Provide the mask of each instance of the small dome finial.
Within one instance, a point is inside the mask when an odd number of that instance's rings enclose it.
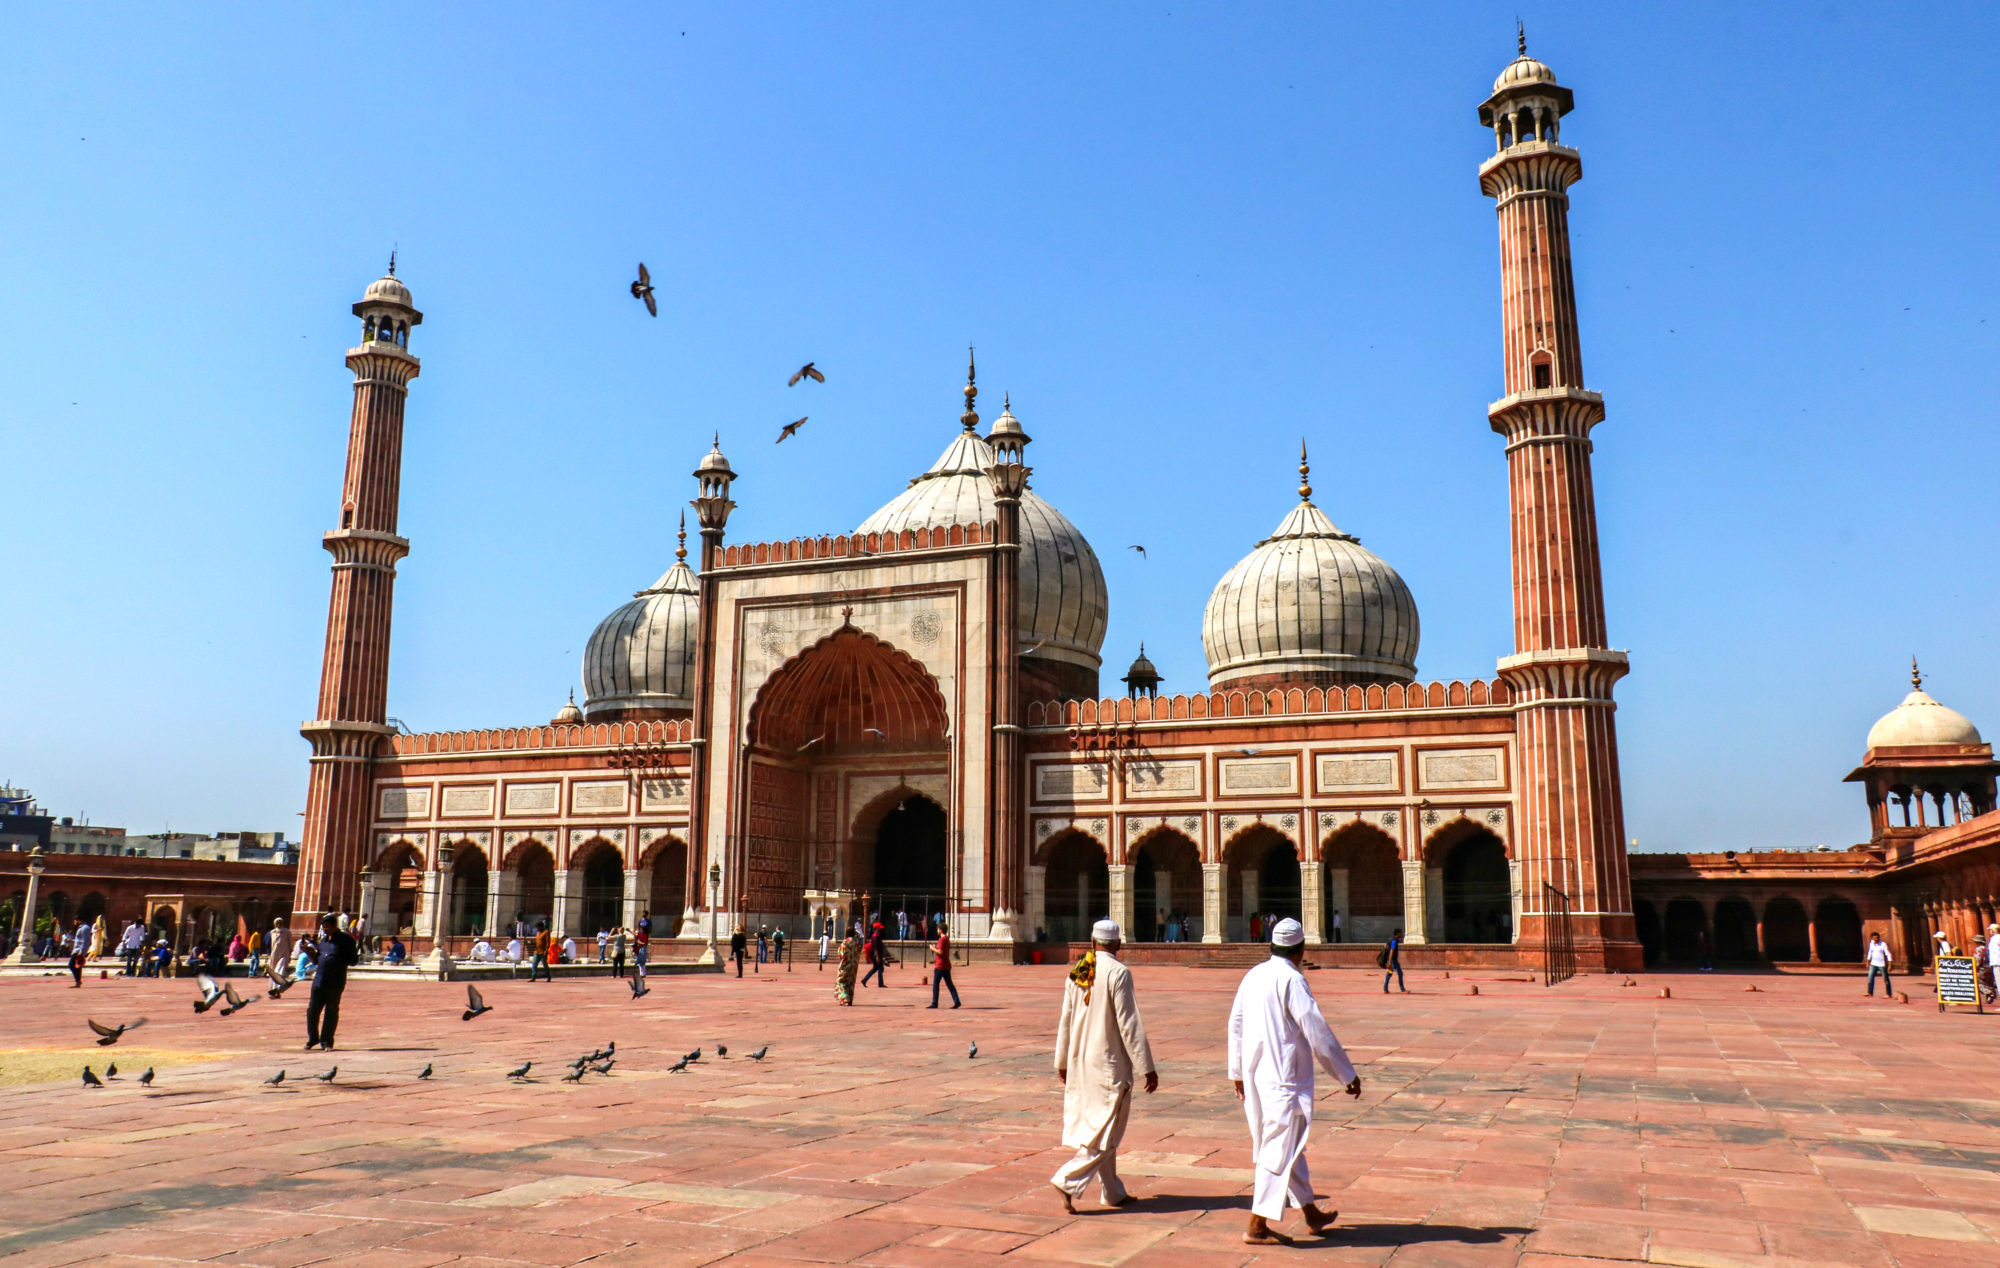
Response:
[[[387,270],[388,276],[394,276],[396,271],[396,257],[397,253],[396,249],[392,247]]]
[[[1312,489],[1309,483],[1309,463],[1307,453],[1306,441],[1302,437],[1301,442],[1300,464],[1298,469],[1301,480],[1299,491],[1302,501],[1310,502]]]
[[[1524,22],[1517,18],[1517,54],[1522,57],[1526,57],[1526,43]]]
[[[1923,678],[1918,666],[1917,656],[1912,655],[1911,681],[1913,690],[1921,690]]]
[[[685,521],[685,510],[680,511],[676,558],[678,562],[684,562],[687,556]]]
[[[980,420],[976,410],[976,399],[978,392],[976,384],[976,360],[973,346],[968,346],[968,379],[963,391],[966,407],[961,416],[961,422],[966,432],[975,431]]]

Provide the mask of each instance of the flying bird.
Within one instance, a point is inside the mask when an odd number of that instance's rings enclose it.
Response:
[[[420,1080],[429,1080],[433,1074],[433,1064],[427,1063],[423,1070],[416,1076]]]
[[[813,362],[808,362],[791,376],[788,382],[788,386],[796,385],[801,379],[808,378],[819,383],[825,383],[824,375],[817,370]]]
[[[1030,656],[1041,649],[1049,641],[1045,638],[1025,651],[1020,654],[1024,656]]]
[[[338,1067],[334,1066],[324,1073],[313,1076],[316,1080],[329,1084],[334,1081],[338,1071]]]
[[[631,998],[635,1000],[642,998],[651,992],[649,987],[645,984],[645,980],[635,975],[630,981],[631,989]]]
[[[138,1079],[139,1085],[150,1087],[154,1078],[154,1069],[150,1066]]]
[[[203,973],[197,975],[203,997],[193,1003],[195,1013],[205,1013],[224,997],[222,989],[212,976]]]
[[[531,1069],[533,1062],[529,1061],[518,1068],[509,1072],[507,1077],[511,1079],[525,1079]]]
[[[87,1064],[83,1069],[81,1077],[83,1085],[87,1087],[100,1087],[104,1086],[102,1081]]]
[[[873,735],[879,740],[886,740],[886,735],[881,729],[870,727],[864,728],[865,733]]]
[[[759,1061],[763,1060],[769,1051],[769,1045],[767,1044],[754,1051],[747,1054],[751,1060]]]
[[[254,995],[246,998],[239,995],[235,990],[232,984],[225,983],[223,987],[224,995],[229,1004],[220,1011],[220,1016],[228,1016],[246,1007],[250,1003],[262,997]]]
[[[469,1021],[487,1011],[492,1011],[491,1007],[484,1004],[483,999],[475,986],[468,984],[467,988],[468,996],[468,1006],[462,1015],[462,1021]]]
[[[286,1071],[282,1069],[273,1076],[263,1081],[264,1085],[271,1086],[276,1086],[282,1084],[286,1077]]]
[[[970,1043],[967,1055],[969,1059],[976,1058],[978,1054],[978,1046],[975,1040]]]
[[[787,439],[795,435],[807,420],[807,416],[801,418],[782,427],[779,437],[775,443],[782,443]]]
[[[296,984],[297,979],[283,974],[282,966],[274,963],[268,976],[271,988],[268,992],[268,997],[275,1000],[281,997],[285,990]]]
[[[104,1077],[107,1079],[115,1079],[118,1073],[116,1063],[112,1062],[107,1067]]]
[[[657,317],[657,305],[649,272],[642,261],[638,266],[638,278],[630,284],[630,291],[633,297],[642,299],[650,315]]]
[[[147,1024],[147,1018],[141,1017],[135,1021],[110,1028],[89,1019],[87,1024],[100,1038],[96,1041],[99,1046],[112,1046],[128,1031]]]
[[[1137,552],[1144,558],[1148,558],[1147,552],[1145,546],[1134,544],[1127,547]]]
[[[802,752],[821,742],[826,737],[823,735],[816,736],[802,744],[797,751]]]

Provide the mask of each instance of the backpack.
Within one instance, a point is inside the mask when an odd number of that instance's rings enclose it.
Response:
[[[1390,948],[1386,943],[1378,953],[1376,959],[1377,967],[1387,969],[1390,956]]]

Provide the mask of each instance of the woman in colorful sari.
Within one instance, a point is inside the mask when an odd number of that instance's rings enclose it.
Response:
[[[860,944],[858,938],[851,932],[842,941],[838,950],[837,975],[835,996],[838,1003],[852,1006],[860,957]]]

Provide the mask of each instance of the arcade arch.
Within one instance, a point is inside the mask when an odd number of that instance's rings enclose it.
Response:
[[[1271,918],[1302,919],[1301,869],[1295,842],[1270,825],[1260,823],[1244,829],[1229,841],[1223,852],[1226,912],[1226,939],[1233,941],[1262,940],[1266,921]]]
[[[489,887],[489,862],[485,853],[479,846],[464,841],[455,848],[452,866],[450,906],[446,924],[446,936],[474,936],[485,932]]]
[[[516,922],[524,922],[531,932],[539,922],[548,921],[554,929],[552,918],[555,897],[554,862],[551,852],[539,839],[531,839],[522,842],[515,848],[506,870],[511,874],[513,912],[502,912],[503,932],[511,933]]]
[[[686,842],[677,836],[667,836],[653,843],[641,860],[641,868],[650,868],[650,886],[642,901],[642,910],[652,921],[649,933],[656,939],[676,936],[687,908],[688,866],[688,851]]]
[[[1187,925],[1201,911],[1203,899],[1199,849],[1191,839],[1172,828],[1158,827],[1139,839],[1131,853],[1134,930],[1124,931],[1132,941],[1191,941],[1198,937]]]
[[[1093,923],[1109,914],[1109,875],[1107,855],[1102,845],[1088,834],[1071,828],[1049,839],[1043,848],[1044,868],[1044,926],[1050,939],[1058,942],[1087,941]]]
[[[580,856],[571,858],[571,886],[577,886],[576,873],[581,872],[580,890],[573,888],[570,892],[580,898],[580,904],[570,909],[578,913],[581,923],[564,931],[580,939],[594,937],[599,930],[607,930],[623,922],[624,872],[622,857],[614,845],[600,837],[585,843]]]
[[[1333,940],[1332,913],[1341,913],[1341,941],[1384,942],[1404,923],[1403,871],[1397,844],[1386,832],[1369,824],[1355,821],[1328,837],[1322,847],[1325,914],[1321,927],[1328,942]]]
[[[1428,866],[1441,872],[1443,941],[1458,943],[1512,943],[1513,935],[1512,877],[1506,847],[1493,832],[1466,819],[1460,819],[1433,834],[1426,851]]]

